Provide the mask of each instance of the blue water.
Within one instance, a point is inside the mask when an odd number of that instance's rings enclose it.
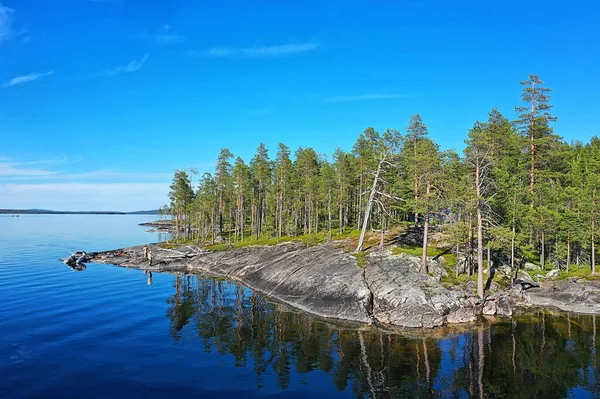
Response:
[[[157,241],[163,238],[137,225],[153,216],[22,215],[18,218],[0,215],[0,398],[40,397],[85,398],[108,397],[325,397],[329,398],[366,397],[597,397],[600,392],[595,317],[542,312],[491,322],[467,330],[423,338],[331,323],[293,312],[241,286],[200,276],[153,273],[152,277],[142,271],[90,263],[84,271],[75,272],[57,260],[76,250],[97,251]]]

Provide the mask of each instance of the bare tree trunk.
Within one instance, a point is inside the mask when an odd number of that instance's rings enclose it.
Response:
[[[332,219],[331,200],[331,190],[329,190],[328,207],[328,223],[329,235],[329,239],[333,238],[332,237]]]
[[[343,207],[341,199],[340,198],[339,211],[339,226],[340,234],[343,234],[343,227],[344,223],[343,222]]]
[[[487,261],[486,274],[488,274],[490,273],[491,265],[491,249],[488,243],[487,252]]]
[[[482,209],[481,189],[480,172],[480,168],[479,159],[477,159],[476,164],[476,183],[477,205],[477,234],[478,256],[478,266],[477,287],[477,291],[480,298],[483,299],[484,295],[483,274],[483,230]]]
[[[369,197],[365,211],[363,223],[358,245],[354,252],[359,253],[362,249],[363,244],[366,231],[368,224],[369,218],[377,190],[377,186],[379,179],[379,177],[385,157],[379,162],[378,166],[370,193]]]
[[[456,258],[457,260],[455,268],[455,277],[457,277],[458,279],[459,273],[459,261],[458,263],[459,255],[459,246],[457,243],[456,248]]]
[[[513,222],[512,227],[511,246],[511,273],[514,274],[515,254],[515,239],[516,233],[515,229],[515,225]]]
[[[428,273],[428,267],[427,250],[428,240],[429,218],[429,213],[427,210],[424,214],[424,223],[422,252],[421,269],[421,273]],[[429,176],[427,178],[426,193],[427,199],[430,193],[431,184],[431,180]]]
[[[596,188],[594,188],[592,196],[592,206],[591,229],[591,268],[592,274],[595,274],[595,208],[596,204],[595,202],[596,192]]]
[[[472,211],[469,211],[469,224],[467,244],[466,264],[468,267],[468,276],[471,277],[473,272],[472,264],[473,256],[473,224]]]
[[[380,250],[382,250],[384,249],[384,245],[385,227],[385,217],[382,213],[381,219],[382,218],[381,226],[380,245]]]
[[[543,230],[541,232],[541,264],[542,270],[545,270],[545,234]]]
[[[566,268],[567,274],[569,271],[570,264],[571,258],[571,244],[570,231],[568,232],[567,243],[567,251]]]

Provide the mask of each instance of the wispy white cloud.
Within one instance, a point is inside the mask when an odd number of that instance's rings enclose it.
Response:
[[[13,35],[13,15],[14,11],[11,9],[5,6],[0,1],[0,42],[10,39]]]
[[[248,57],[266,57],[279,56],[309,52],[318,49],[320,44],[312,42],[306,43],[297,43],[269,46],[240,48],[230,47],[216,47],[200,50],[194,50],[190,51],[190,55],[196,56],[213,57],[231,57],[235,56]]]
[[[52,159],[45,159],[32,161],[18,162],[5,157],[0,157],[0,179],[13,179],[47,177],[58,174],[59,173],[50,169],[56,166],[73,163],[80,162],[82,158],[67,158],[67,157]]]
[[[16,77],[9,80],[9,81],[4,84],[4,87],[8,87],[34,81],[40,78],[51,75],[55,72],[53,71],[48,71],[50,72],[42,73],[37,73],[26,75]]]
[[[326,98],[324,102],[331,103],[336,103],[356,101],[368,101],[377,100],[396,99],[400,99],[408,97],[403,94],[379,94],[366,94],[347,96],[334,96]]]
[[[167,45],[176,44],[184,41],[185,37],[175,32],[172,26],[165,24],[157,32],[153,34],[146,34],[142,35],[142,39],[153,42],[159,45]]]
[[[134,60],[124,66],[117,67],[106,71],[105,74],[108,76],[114,76],[119,74],[136,72],[142,68],[146,62],[150,54],[146,54],[141,60]]]

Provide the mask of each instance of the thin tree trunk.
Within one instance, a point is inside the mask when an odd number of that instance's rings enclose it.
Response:
[[[482,212],[481,210],[482,206],[481,191],[480,170],[479,159],[477,159],[476,166],[476,183],[477,205],[477,234],[478,256],[478,266],[477,287],[477,291],[480,298],[483,299],[484,295],[483,274],[483,227]]]
[[[379,162],[378,166],[370,193],[368,202],[365,211],[363,223],[358,245],[354,253],[359,253],[361,250],[363,245],[370,214],[374,200],[377,186],[383,162],[383,160]]]
[[[423,245],[421,265],[421,273],[428,273],[428,267],[427,250],[428,240],[429,218],[429,213],[427,210],[424,214],[424,220],[423,241]],[[426,191],[426,197],[427,199],[430,193],[431,184],[431,180],[428,176],[427,180]]]
[[[511,246],[511,272],[514,276],[515,269],[514,271],[515,259],[515,239],[516,233],[515,229],[515,225],[513,222],[512,227]]]
[[[568,232],[567,243],[567,251],[566,270],[568,274],[569,270],[571,259],[571,244],[570,231]]]
[[[541,264],[542,270],[545,270],[545,234],[543,230],[541,232]]]
[[[591,229],[591,268],[592,274],[595,274],[595,207],[595,203],[596,189],[594,188],[592,196],[592,206]]]
[[[471,277],[473,273],[472,260],[473,262],[473,222],[472,211],[469,211],[469,226],[467,244],[467,250],[466,265],[468,268],[468,276]]]
[[[380,245],[380,250],[383,250],[384,248],[384,244],[385,226],[385,216],[383,215],[381,216],[382,220],[381,226]]]

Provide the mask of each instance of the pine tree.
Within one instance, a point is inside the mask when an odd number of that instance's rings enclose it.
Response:
[[[557,120],[549,111],[553,107],[549,103],[551,89],[542,86],[544,82],[540,80],[537,75],[530,75],[528,80],[520,82],[524,87],[521,96],[521,100],[527,105],[515,108],[520,114],[517,122],[520,126],[523,133],[529,140],[530,170],[530,186],[531,202],[533,206],[535,198],[535,189],[536,175],[540,158],[542,158],[538,153],[540,145],[547,145],[552,132],[549,123]]]

